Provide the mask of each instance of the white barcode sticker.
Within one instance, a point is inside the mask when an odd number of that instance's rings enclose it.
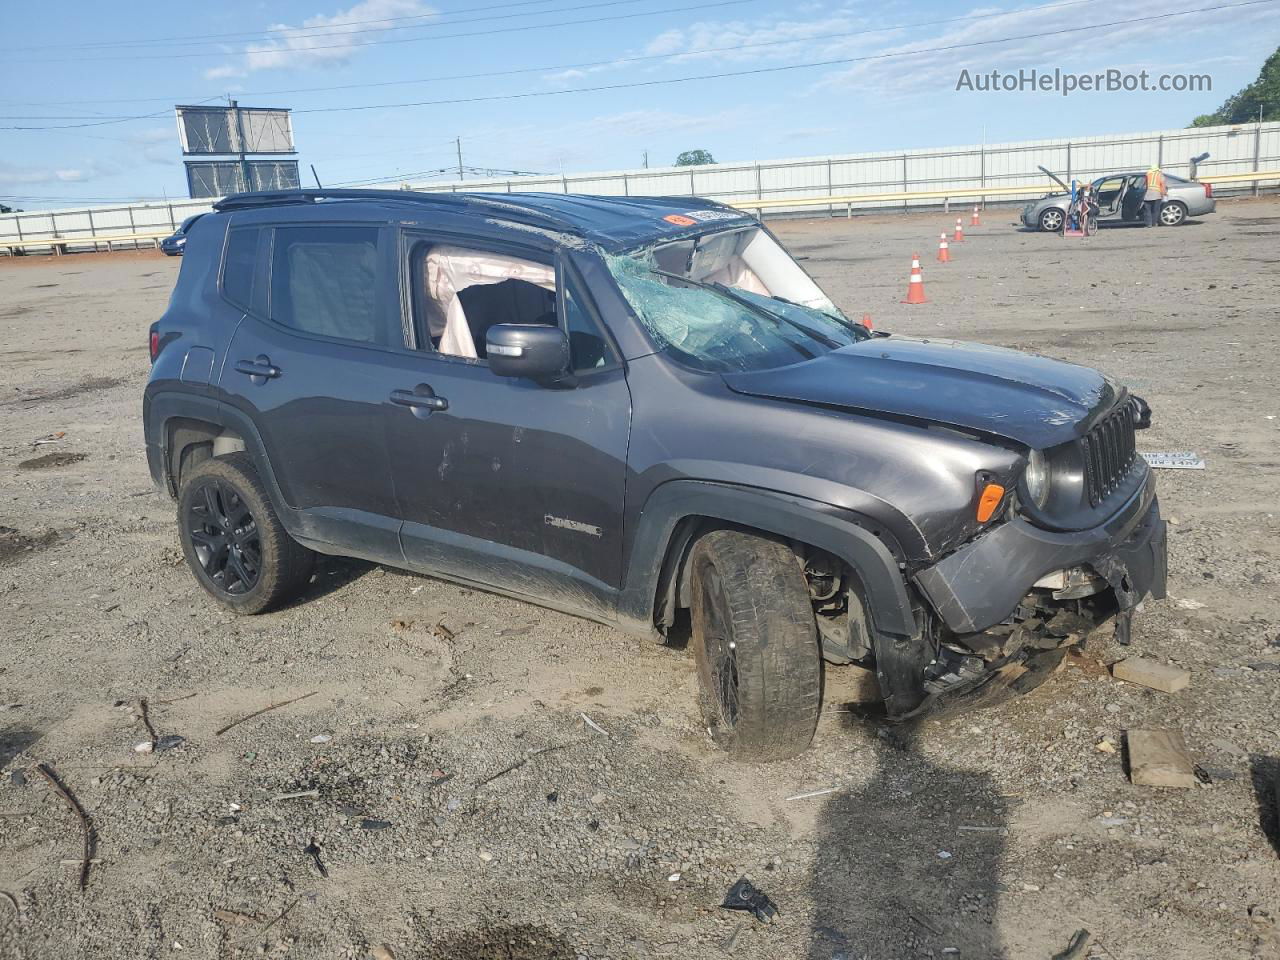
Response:
[[[1206,469],[1205,460],[1192,451],[1166,451],[1145,453],[1140,454],[1152,468],[1177,469]]]

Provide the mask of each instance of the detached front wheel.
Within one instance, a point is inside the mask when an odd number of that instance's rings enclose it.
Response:
[[[790,549],[771,540],[735,531],[714,531],[698,541],[691,554],[692,595],[691,600],[692,639],[700,684],[700,697],[704,721],[715,741],[730,753],[744,760],[778,760],[801,754],[812,741],[821,708],[822,663],[814,615],[803,570]]]

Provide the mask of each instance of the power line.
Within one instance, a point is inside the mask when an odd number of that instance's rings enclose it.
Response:
[[[845,39],[912,28],[935,26],[978,20],[988,20],[1032,12],[1099,3],[1105,0],[1065,0],[1061,2],[995,12],[911,22],[842,33],[829,33],[817,38],[795,38],[761,41],[718,47],[701,48],[673,53],[620,57],[602,60],[410,79],[275,90],[240,92],[239,97],[262,97],[375,88],[510,76],[551,71],[626,65],[778,46]],[[180,95],[126,100],[51,101],[47,104],[162,102],[171,103],[183,101]],[[26,116],[22,117],[0,117],[0,119],[79,119],[83,118]]]
[[[1131,24],[1157,21],[1194,14],[1280,2],[1280,0],[1242,0],[1242,2],[1220,4],[1192,9],[998,38],[854,57],[838,58],[794,64],[653,80],[583,87],[557,91],[539,91],[399,103],[313,108],[294,110],[298,114],[344,112],[504,101],[670,85],[691,82],[759,75],[907,57],[1071,34]]]
[[[300,109],[292,111],[297,114],[331,113],[518,100],[625,89],[644,88],[710,80],[770,74],[799,70],[900,58],[1078,33],[1137,23],[1151,22],[1202,13],[1274,3],[1280,0],[1244,0],[1237,2],[1085,25],[984,40],[853,57],[836,58],[785,65],[663,79],[582,87],[556,91],[536,91],[423,101]],[[153,113],[140,117],[131,117],[69,125],[73,128],[159,116]],[[0,130],[25,130],[66,129],[58,126],[47,127],[3,126]]]
[[[302,54],[329,49],[355,49],[364,47],[437,41],[561,27],[641,18],[676,12],[687,12],[759,2],[759,0],[717,0],[711,3],[701,2],[689,6],[673,7],[650,11],[610,16],[560,21],[543,24],[534,24],[422,37],[392,38],[360,42],[262,50],[249,48],[233,51],[213,51],[196,53],[136,55],[113,57],[88,57],[21,60],[9,60],[15,64],[23,64],[105,62],[151,60],[162,60],[244,56],[255,53],[281,52]]]
[[[604,0],[547,10],[518,13],[511,12],[443,21],[440,14],[421,15],[412,19],[433,19],[431,23],[376,27],[364,29],[347,29],[349,23],[338,23],[308,27],[289,27],[271,28],[275,33],[242,34],[239,38],[240,43],[290,41],[297,39],[336,39],[371,33],[386,33],[392,30],[420,30],[496,20],[508,20],[514,17],[542,16],[603,7],[609,7],[646,2],[650,0]],[[126,49],[138,47],[175,46],[194,46],[207,47],[218,43],[210,37],[193,39],[169,40],[105,41],[90,44],[70,45],[72,49]],[[254,48],[232,52],[221,48],[209,53],[220,55],[232,55],[265,51]],[[491,7],[476,8],[467,12],[504,7],[529,5],[525,3],[501,4]],[[66,49],[58,45],[46,45],[41,47],[11,48],[27,50]],[[351,25],[379,21],[350,21]],[[532,2],[547,3],[554,0],[532,0]],[[308,46],[300,49],[328,49]],[[345,43],[336,46],[346,47]]]
[[[255,39],[264,34],[288,34],[293,35],[302,30],[341,30],[345,27],[378,23],[387,24],[413,20],[431,19],[459,11],[451,10],[440,10],[433,13],[386,18],[354,20],[331,24],[296,28],[285,26],[265,28],[261,31],[218,34],[187,35],[176,37],[146,38],[133,41],[99,41],[70,45],[63,44],[11,47],[7,49],[26,51],[49,49],[65,49],[69,46],[84,49],[99,47],[132,46],[144,43],[164,43],[201,40],[208,41],[218,40]],[[550,3],[556,0],[520,0],[520,2],[510,2],[470,8],[465,12],[475,12],[494,9],[529,6]],[[382,27],[378,30],[397,29],[397,27]]]

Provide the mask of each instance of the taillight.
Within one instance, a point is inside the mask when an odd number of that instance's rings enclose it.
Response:
[[[1213,197],[1213,193],[1212,184],[1207,182],[1203,184],[1204,190],[1205,198],[1208,199]]]
[[[151,328],[149,336],[149,344],[150,360],[154,363],[160,351],[160,336],[157,329]]]

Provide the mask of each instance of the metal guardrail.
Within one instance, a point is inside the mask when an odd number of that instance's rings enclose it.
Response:
[[[6,240],[0,241],[0,249],[13,256],[16,250],[30,248],[52,248],[54,255],[66,254],[68,246],[92,246],[96,253],[100,245],[106,245],[108,252],[114,252],[114,245],[120,243],[138,243],[150,240],[154,249],[158,249],[160,241],[170,235],[173,231],[150,232],[103,236],[67,237],[47,237],[12,241]]]
[[[958,188],[946,190],[895,192],[733,201],[728,204],[741,209],[762,211],[766,209],[816,206],[847,207],[847,216],[851,216],[853,204],[918,201],[923,200],[944,200],[944,207],[951,199],[982,198],[997,196],[1033,195],[1042,191],[1043,187],[1032,185],[1013,187],[988,187]],[[1200,182],[1215,183],[1245,182],[1280,179],[1280,170],[1203,176],[1197,178]]]

